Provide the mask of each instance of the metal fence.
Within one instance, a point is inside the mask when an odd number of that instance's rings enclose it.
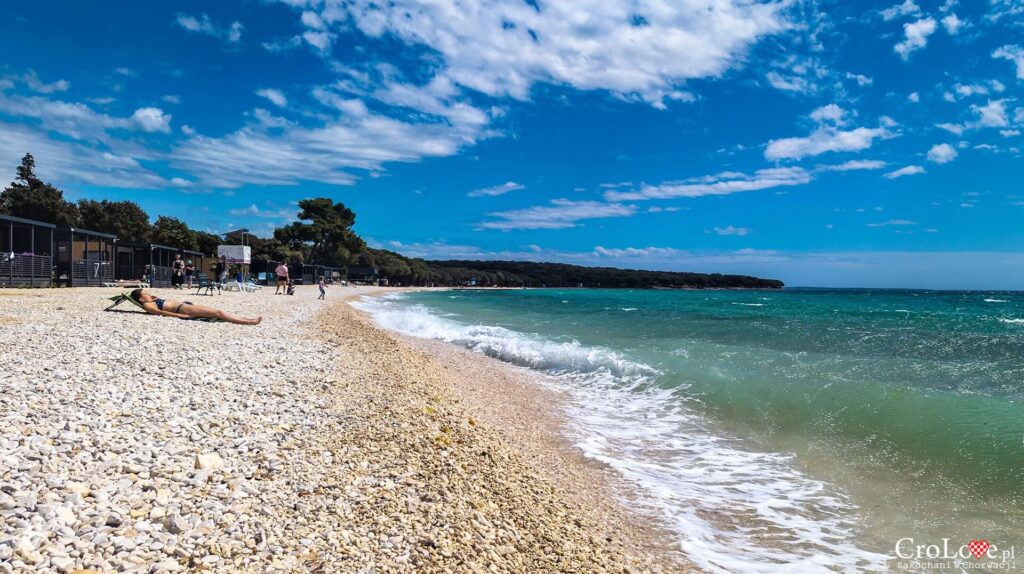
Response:
[[[151,287],[171,287],[172,268],[170,267],[151,265],[149,268],[150,272],[149,279],[149,283]]]
[[[53,265],[51,256],[39,255],[29,255],[5,253],[0,255],[0,286],[12,287],[25,286],[48,286],[51,282]]]
[[[72,261],[72,285],[77,286],[99,286],[113,281],[114,267],[110,261],[95,259],[76,259]]]

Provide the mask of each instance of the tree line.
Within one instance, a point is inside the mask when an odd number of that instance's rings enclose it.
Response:
[[[296,263],[311,263],[344,268],[352,266],[375,268],[379,277],[400,285],[466,285],[515,287],[690,288],[782,288],[781,281],[738,275],[666,272],[516,261],[428,261],[421,258],[410,258],[389,250],[370,248],[353,230],[357,215],[342,203],[326,198],[309,198],[299,202],[298,221],[275,229],[272,237],[247,236],[253,258]],[[70,227],[77,227],[115,235],[122,241],[134,243],[153,243],[214,254],[224,241],[220,235],[192,229],[181,219],[160,215],[150,224],[150,216],[136,202],[82,199],[76,202],[66,200],[62,190],[36,177],[34,157],[26,153],[17,169],[15,180],[0,193],[0,213]]]

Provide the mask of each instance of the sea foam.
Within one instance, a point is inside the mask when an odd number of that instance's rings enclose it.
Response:
[[[433,314],[426,306],[402,304],[399,295],[359,300],[352,305],[371,313],[380,326],[403,334],[452,343],[513,364],[532,368],[550,375],[537,380],[566,392],[566,413],[570,419],[570,438],[587,457],[608,464],[631,488],[624,501],[676,533],[679,547],[697,567],[710,572],[857,572],[885,570],[886,556],[866,551],[854,544],[856,509],[842,492],[795,469],[790,454],[755,451],[709,428],[707,421],[694,409],[695,401],[685,396],[685,389],[664,389],[655,384],[660,371],[607,348],[583,345],[576,341],[556,341],[495,326],[466,324]]]

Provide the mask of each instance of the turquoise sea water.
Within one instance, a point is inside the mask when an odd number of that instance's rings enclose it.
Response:
[[[699,568],[709,571],[807,572],[896,570],[894,544],[907,536],[922,544],[986,539],[1003,547],[1024,544],[1024,294],[838,290],[724,291],[532,290],[488,291],[418,292],[361,303],[383,326],[411,335],[447,341],[549,375],[542,380],[566,392],[573,441],[586,455],[605,463],[632,489],[628,503],[650,513],[678,535],[679,545]]]

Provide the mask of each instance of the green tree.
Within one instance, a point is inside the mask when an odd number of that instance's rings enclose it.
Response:
[[[118,201],[114,202],[106,200],[99,201],[83,199],[78,202],[78,207],[83,223],[83,227],[100,232],[114,234],[122,241],[144,243],[149,240],[150,227],[148,214],[137,204],[131,201]]]
[[[153,225],[150,236],[153,243],[184,249],[195,250],[198,248],[196,233],[192,230],[181,220],[173,217],[165,216],[160,216]]]
[[[220,236],[211,233],[199,231],[195,233],[198,247],[197,250],[207,255],[217,255],[217,246],[223,243],[223,241]]]
[[[283,243],[290,251],[302,254],[305,261],[323,264],[344,266],[366,248],[365,242],[352,230],[355,220],[355,213],[340,202],[336,203],[328,198],[313,198],[299,201],[300,210],[298,217],[301,221],[275,230],[275,238]]]
[[[78,226],[81,219],[78,209],[74,204],[66,200],[62,191],[51,184],[40,180],[35,174],[35,162],[32,154],[26,153],[17,169],[17,175],[14,181],[0,193],[0,213],[71,227]]]

